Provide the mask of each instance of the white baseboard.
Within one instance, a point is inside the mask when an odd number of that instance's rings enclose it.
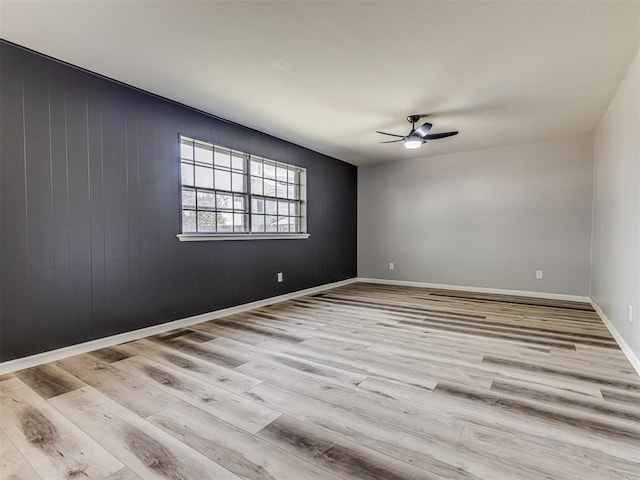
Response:
[[[45,352],[0,363],[0,375],[58,360],[71,356],[89,352],[95,350],[112,346],[169,331],[177,328],[184,327],[210,320],[263,307],[291,299],[324,291],[356,282],[357,278],[346,280],[323,285],[265,299],[190,317],[119,334]]]
[[[357,277],[290,293],[182,319],[133,331],[115,335],[9,361],[0,363],[0,375],[5,374],[72,356],[162,333],[181,327],[185,327],[206,321],[259,308],[299,297],[316,293],[357,282],[422,287],[483,293],[491,293],[562,300],[585,302],[590,303],[596,311],[639,375],[640,375],[640,361],[596,303],[588,297],[512,290],[439,284]]]
[[[591,298],[591,304],[599,316],[614,338],[629,361],[639,376],[640,374],[640,360],[621,336],[613,324],[604,313],[597,303]]]
[[[502,289],[441,284],[420,282],[358,277],[357,281],[361,282],[381,284],[404,286],[420,287],[449,290],[465,291],[479,293],[497,294],[548,299],[559,300],[572,301],[590,303],[591,299],[587,296],[581,296],[561,294],[538,292],[525,291]]]

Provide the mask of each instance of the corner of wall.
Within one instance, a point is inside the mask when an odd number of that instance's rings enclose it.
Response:
[[[612,335],[631,364],[640,377],[640,359],[626,342],[617,330],[612,322],[608,318],[597,303],[591,298],[591,304],[598,315]]]

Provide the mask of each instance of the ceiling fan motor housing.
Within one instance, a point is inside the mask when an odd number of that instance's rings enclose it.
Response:
[[[404,142],[404,146],[409,149],[413,149],[418,148],[429,140],[444,138],[458,134],[458,131],[445,132],[433,134],[429,133],[432,127],[432,123],[426,122],[416,129],[415,124],[417,122],[426,115],[415,114],[407,116],[407,121],[412,124],[410,132],[405,136],[387,132],[377,131],[377,133],[398,138],[395,140],[385,141],[380,143],[389,143]]]

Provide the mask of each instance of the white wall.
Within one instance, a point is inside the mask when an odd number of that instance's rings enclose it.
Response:
[[[593,185],[593,138],[588,136],[570,140],[511,146],[404,161],[397,161],[359,168],[358,203],[358,276],[464,286],[589,296],[591,222]],[[539,269],[544,270],[544,278],[536,281],[534,272]],[[388,262],[395,262],[395,271],[388,270]]]
[[[640,359],[640,52],[622,83],[606,114],[597,129],[595,139],[594,207],[592,271],[591,295],[636,358]],[[628,306],[633,306],[633,323],[628,320]]]

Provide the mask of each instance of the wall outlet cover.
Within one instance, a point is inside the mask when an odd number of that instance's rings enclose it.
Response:
[[[278,272],[277,275],[277,282],[283,282],[283,274],[282,272]]]

